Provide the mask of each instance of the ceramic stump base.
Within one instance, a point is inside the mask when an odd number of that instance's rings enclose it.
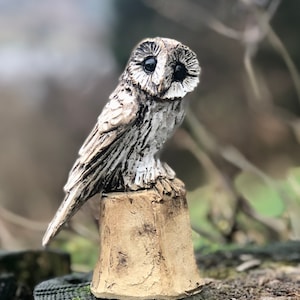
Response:
[[[91,290],[95,297],[113,299],[178,299],[186,296],[199,288],[204,283],[199,275],[194,256],[189,215],[184,186],[180,180],[174,179],[170,187],[159,183],[152,189],[126,193],[111,193],[102,198],[100,213],[100,254],[95,268],[91,285]]]

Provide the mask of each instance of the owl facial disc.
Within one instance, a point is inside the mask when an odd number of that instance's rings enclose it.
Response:
[[[170,100],[184,97],[187,93],[193,91],[199,82],[200,68],[196,54],[186,46],[173,39],[163,38],[150,38],[142,41],[134,49],[127,65],[127,70],[132,82],[151,96],[154,96],[161,99],[168,99]]]

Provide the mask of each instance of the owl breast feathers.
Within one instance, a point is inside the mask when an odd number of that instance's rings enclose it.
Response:
[[[157,155],[167,140],[181,123],[184,117],[184,109],[182,99],[187,93],[193,91],[199,81],[200,67],[195,53],[186,46],[175,40],[164,38],[148,38],[139,43],[133,51],[117,87],[110,97],[98,119],[96,124],[79,151],[79,156],[69,174],[68,180],[64,188],[66,196],[53,219],[50,223],[43,239],[44,247],[56,235],[61,228],[78,210],[87,200],[97,193],[115,191],[134,190],[150,188],[159,177],[174,178],[176,173],[165,163],[161,162]]]

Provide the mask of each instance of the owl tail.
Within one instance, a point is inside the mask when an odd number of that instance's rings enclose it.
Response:
[[[65,198],[61,204],[50,224],[49,224],[42,241],[42,245],[45,247],[58,233],[62,228],[63,225],[70,220],[70,219],[81,207],[86,201],[81,198],[80,195],[81,193],[77,190],[79,189],[74,189],[66,194]]]

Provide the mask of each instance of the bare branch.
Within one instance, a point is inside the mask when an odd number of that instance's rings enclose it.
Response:
[[[167,0],[163,1],[157,0],[144,0],[145,4],[153,9],[158,13],[163,16],[168,18],[193,31],[197,30],[200,25],[205,25],[210,28],[214,31],[231,39],[240,40],[242,37],[241,33],[232,28],[227,26],[221,22],[207,11],[202,6],[190,1],[184,0],[186,1],[181,0],[177,1]],[[169,8],[172,7],[172,9]]]
[[[30,230],[43,232],[47,226],[47,224],[42,222],[34,221],[28,219],[12,212],[0,206],[0,215],[2,219],[8,222],[19,226],[24,227]]]

